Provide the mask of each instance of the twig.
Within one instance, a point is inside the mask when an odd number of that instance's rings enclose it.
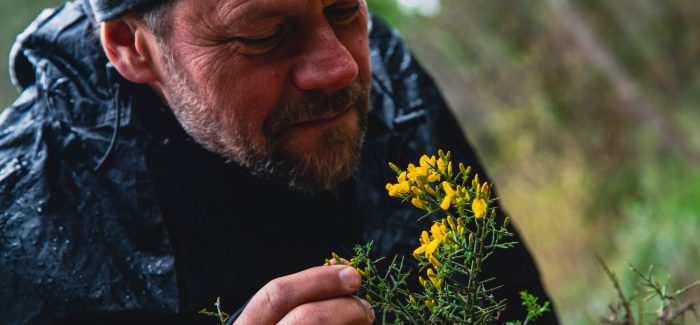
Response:
[[[700,303],[700,297],[696,297],[696,298],[686,302],[680,305],[675,308],[669,310],[662,315],[657,323],[657,324],[661,325],[670,324],[677,318],[683,315],[687,312],[692,311],[697,318],[698,316],[696,309],[695,310],[696,305]]]
[[[631,309],[630,304],[627,298],[626,298],[617,278],[617,277],[607,266],[601,257],[597,256],[598,261],[602,266],[610,279],[613,283],[616,291],[621,301],[621,303],[625,312],[625,318],[622,324],[631,325],[635,325],[635,323]]]

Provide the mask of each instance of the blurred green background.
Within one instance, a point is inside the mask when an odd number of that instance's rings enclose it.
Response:
[[[469,138],[480,153],[500,191],[502,202],[521,230],[538,263],[564,324],[597,324],[615,294],[595,256],[601,256],[629,288],[635,280],[627,268],[630,263],[642,269],[653,263],[660,279],[678,287],[700,278],[700,117],[700,0],[368,0],[371,8],[398,29],[439,84]],[[0,51],[5,59],[15,37],[43,7],[61,3],[56,0],[3,0],[0,4]],[[0,66],[0,108],[9,105],[18,94],[9,82],[6,62]],[[700,324],[700,320],[690,317],[686,323]]]

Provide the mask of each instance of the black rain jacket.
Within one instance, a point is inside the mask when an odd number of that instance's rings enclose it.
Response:
[[[199,309],[209,307],[220,295],[225,311],[233,312],[270,279],[322,264],[332,251],[350,257],[353,245],[374,239],[377,256],[411,252],[418,244],[419,230],[429,228],[429,221],[415,223],[422,212],[386,195],[385,184],[396,179],[386,162],[402,165],[416,161],[423,153],[434,154],[440,148],[452,151],[455,160],[478,166],[477,159],[434,84],[395,33],[374,17],[370,22],[373,109],[359,167],[354,177],[333,191],[312,194],[298,193],[256,178],[238,166],[200,147],[184,132],[169,110],[148,87],[133,84],[121,78],[109,64],[100,46],[88,1],[78,1],[44,11],[18,38],[11,55],[12,78],[22,95],[0,115],[0,324],[93,322],[98,323],[196,323],[213,324],[217,321],[196,314]],[[524,244],[496,255],[486,265],[485,273],[506,285],[496,293],[512,302],[503,319],[524,318],[517,291],[526,290],[547,300],[535,265]],[[557,323],[552,312],[541,323]]]

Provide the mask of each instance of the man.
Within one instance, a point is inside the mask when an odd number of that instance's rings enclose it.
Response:
[[[368,324],[376,318],[368,302],[352,296],[359,286],[359,274],[346,266],[317,267],[332,250],[350,257],[352,245],[374,239],[378,256],[409,252],[417,243],[420,212],[387,197],[383,185],[392,178],[387,162],[405,163],[441,148],[452,150],[457,160],[479,165],[432,82],[388,27],[369,15],[364,0],[129,0],[80,0],[43,13],[19,38],[12,55],[13,80],[23,93],[0,118],[0,251],[0,318],[6,323],[67,322],[155,322],[186,323],[211,321],[195,313],[221,296],[225,310],[242,309],[236,323]],[[504,319],[524,318],[516,294],[524,289],[546,300],[534,263],[523,245],[494,257],[485,271],[507,286],[497,294],[512,301]],[[557,322],[552,313],[544,322]]]

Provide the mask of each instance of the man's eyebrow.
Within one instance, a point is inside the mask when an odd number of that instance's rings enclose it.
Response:
[[[220,0],[215,8],[219,17],[224,21],[231,21],[235,19],[252,19],[294,15],[300,13],[307,8],[312,0]]]

